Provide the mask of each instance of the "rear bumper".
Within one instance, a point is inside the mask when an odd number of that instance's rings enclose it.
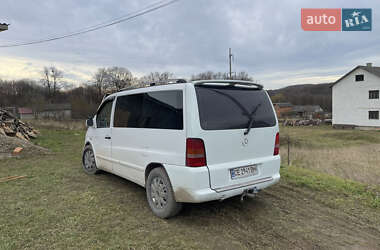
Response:
[[[207,167],[192,168],[183,166],[170,165],[164,164],[165,168],[169,176],[175,195],[176,201],[179,202],[198,203],[215,200],[221,200],[242,194],[246,190],[255,188],[259,190],[263,189],[277,183],[280,179],[280,174],[276,173],[273,175],[264,177],[248,182],[233,186],[230,186],[213,190],[210,187],[209,173]]]

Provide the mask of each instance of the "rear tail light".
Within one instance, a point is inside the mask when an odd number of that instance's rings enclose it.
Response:
[[[202,139],[194,138],[187,138],[186,143],[186,166],[193,167],[207,166],[206,159],[206,155],[205,150],[204,143]]]
[[[279,133],[277,133],[276,136],[275,140],[274,153],[273,155],[277,155],[279,154],[280,146],[280,140]]]

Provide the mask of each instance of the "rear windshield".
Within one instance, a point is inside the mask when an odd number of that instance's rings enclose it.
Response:
[[[243,129],[248,127],[252,118],[252,128],[271,127],[276,125],[276,120],[271,103],[265,91],[261,90],[245,88],[209,86],[195,86],[198,104],[200,118],[201,128],[205,130]]]

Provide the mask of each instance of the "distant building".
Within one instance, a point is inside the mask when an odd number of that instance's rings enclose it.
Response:
[[[34,119],[35,117],[32,109],[30,108],[25,107],[21,107],[17,109],[18,113],[17,111],[18,115],[18,117],[22,120],[27,120]]]
[[[299,117],[310,119],[314,118],[316,115],[321,114],[324,112],[322,108],[318,105],[296,105],[298,106],[293,106],[293,114]]]
[[[273,103],[277,116],[277,117],[281,118],[286,117],[299,117],[303,118],[310,119],[320,116],[320,118],[324,118],[323,109],[318,105],[294,105],[290,103]]]
[[[379,94],[380,86],[380,67],[375,67],[371,65],[373,64],[368,62],[366,66],[357,66],[339,79],[332,85],[332,122],[334,127],[354,127],[358,126],[371,127],[380,127],[380,118],[379,120],[380,104]]]
[[[275,103],[273,104],[276,112],[277,116],[278,117],[280,118],[285,116],[291,114],[293,109],[293,104],[289,103]]]
[[[11,113],[16,117],[22,120],[35,119],[35,118],[42,119],[47,119],[64,120],[71,119],[72,117],[72,111],[71,104],[69,103],[62,103],[60,104],[48,104],[43,107],[40,111],[36,111],[29,107],[18,107],[20,108],[12,107],[5,107],[1,108],[4,109]]]
[[[62,120],[71,119],[72,111],[71,104],[69,103],[63,103],[59,104],[48,104],[43,107],[42,111],[38,112],[38,118],[49,119]]]

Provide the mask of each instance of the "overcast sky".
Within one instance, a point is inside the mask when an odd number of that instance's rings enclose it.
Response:
[[[380,67],[380,16],[377,12],[380,8],[380,2],[372,0],[365,1],[339,0],[316,1],[294,0],[290,1],[266,0],[182,0],[169,6],[133,20],[90,33],[57,41],[35,45],[11,48],[0,48],[0,79],[29,78],[39,80],[43,66],[53,65],[64,71],[66,80],[79,84],[89,80],[98,67],[120,66],[125,67],[137,76],[154,71],[171,71],[177,77],[189,78],[193,74],[208,70],[228,72],[228,48],[231,47],[235,56],[233,71],[246,71],[268,89],[273,89],[295,84],[332,82],[357,65],[371,62]],[[9,30],[0,33],[0,45],[34,40],[67,33],[109,20],[143,8],[158,0],[67,0],[63,1],[29,0],[2,0],[0,4],[0,22],[10,23]],[[301,8],[372,8],[372,32],[306,32],[301,29],[300,20]]]

